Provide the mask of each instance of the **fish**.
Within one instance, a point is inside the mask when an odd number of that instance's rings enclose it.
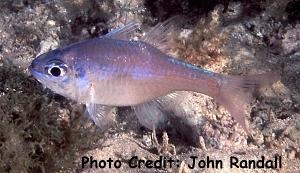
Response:
[[[131,22],[119,28],[113,30],[106,35],[77,42],[64,47],[55,49],[40,55],[35,58],[30,65],[29,70],[34,77],[46,87],[56,93],[85,105],[88,113],[91,118],[97,126],[102,127],[109,125],[112,119],[109,113],[113,108],[128,106],[132,107],[140,123],[148,129],[154,129],[166,121],[164,106],[175,106],[172,101],[178,97],[177,91],[182,91],[202,93],[215,99],[220,105],[224,106],[234,119],[237,122],[249,133],[246,122],[246,108],[250,103],[254,90],[263,87],[270,86],[277,81],[280,80],[280,76],[272,72],[263,74],[239,76],[216,73],[196,66],[172,56],[169,52],[171,48],[170,39],[170,34],[174,25],[174,17],[155,26],[138,40],[132,39],[132,35],[139,27],[139,22]]]

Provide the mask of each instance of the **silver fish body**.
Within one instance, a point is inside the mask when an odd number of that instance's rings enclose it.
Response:
[[[106,107],[119,106],[137,106],[145,104],[158,98],[172,93],[176,91],[193,91],[205,94],[214,98],[226,107],[239,123],[245,126],[243,117],[240,112],[244,105],[248,103],[248,94],[244,91],[255,87],[272,83],[279,79],[272,77],[266,80],[271,74],[244,77],[230,76],[214,73],[197,67],[169,56],[150,44],[144,41],[133,41],[117,39],[113,37],[102,37],[93,39],[82,41],[63,48],[54,50],[39,56],[31,64],[30,70],[35,77],[47,87],[57,93],[82,103],[87,104],[89,113],[94,114],[97,110],[106,111]],[[136,112],[142,112],[143,117],[155,116],[155,112],[152,115],[145,113],[145,106],[143,106]],[[91,105],[102,105],[101,109],[97,109]],[[154,120],[147,120],[147,126],[152,126],[149,122]],[[93,114],[92,116],[93,120],[97,119]],[[151,104],[152,107],[157,104]],[[158,114],[161,112],[157,109]]]
[[[69,88],[64,90],[61,94],[83,103],[90,102],[97,104],[119,106],[127,106],[140,104],[175,91],[193,91],[205,93],[213,97],[218,91],[218,87],[221,76],[168,56],[152,46],[146,43],[138,41],[127,41],[104,38],[96,38],[74,44],[63,49],[56,50],[43,55],[41,59],[49,54],[54,54],[71,67],[72,71],[70,75],[73,81],[71,82]],[[33,66],[37,66],[33,64],[41,64],[40,59],[38,58],[32,62]],[[67,90],[71,91],[69,96],[65,91]]]

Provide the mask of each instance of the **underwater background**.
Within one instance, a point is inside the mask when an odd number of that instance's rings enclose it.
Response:
[[[232,0],[101,0],[5,0],[0,3],[0,172],[138,172],[292,172],[300,172],[300,18],[300,0]],[[178,107],[186,112],[188,116],[173,120],[165,132],[156,134],[157,138],[153,137],[153,133],[140,125],[131,109],[125,107],[116,111],[117,123],[108,130],[102,131],[95,126],[84,113],[85,107],[47,90],[31,76],[27,69],[33,59],[41,53],[79,41],[104,35],[113,29],[132,21],[142,22],[141,32],[147,31],[156,24],[176,15],[181,15],[188,19],[176,35],[173,51],[175,56],[202,68],[225,74],[256,74],[272,71],[281,72],[282,80],[273,85],[272,89],[264,90],[253,99],[248,117],[249,127],[253,132],[253,138],[249,138],[235,122],[227,111],[212,99],[204,95],[195,93],[186,93],[184,99],[180,101]],[[226,160],[233,155],[246,159],[282,155],[284,167],[278,170],[250,169],[231,169],[227,167],[221,170],[211,169],[200,169],[190,170],[183,161],[180,166],[169,169],[130,168],[125,164],[119,169],[90,169],[81,167],[82,156],[92,156],[99,159],[118,159],[125,162],[135,155],[149,159],[157,159],[159,155],[177,158],[186,162],[190,156],[207,157]],[[190,139],[200,139],[193,144]]]

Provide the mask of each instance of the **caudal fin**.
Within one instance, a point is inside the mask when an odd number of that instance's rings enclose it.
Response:
[[[251,101],[252,95],[254,91],[262,87],[270,86],[281,78],[279,75],[271,73],[267,73],[265,74],[254,75],[240,76],[233,76],[229,75],[227,76],[223,76],[220,86],[220,90],[219,97],[215,98],[217,102],[224,106],[238,123],[243,127],[248,134],[250,134],[247,127],[246,122],[246,111]]]

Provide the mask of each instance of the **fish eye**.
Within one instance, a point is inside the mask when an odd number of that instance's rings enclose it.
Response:
[[[59,64],[51,63],[53,64],[49,64],[46,68],[45,70],[46,70],[48,74],[54,77],[60,77],[65,75],[67,71],[67,66],[63,64]]]
[[[48,73],[55,77],[56,77],[60,76],[62,72],[61,69],[62,68],[57,67],[54,67],[50,68]]]

